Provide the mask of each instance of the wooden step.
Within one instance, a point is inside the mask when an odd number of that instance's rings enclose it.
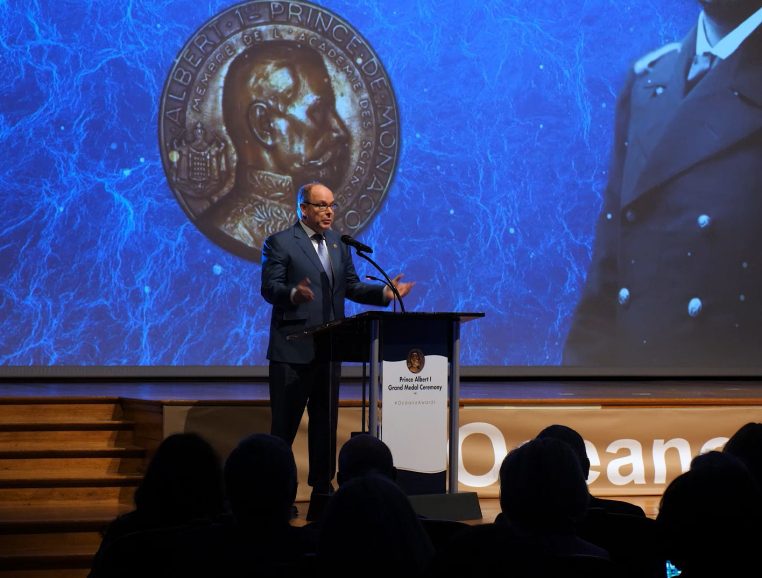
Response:
[[[135,489],[140,481],[141,477],[131,477],[127,479],[122,479],[120,484],[101,485],[39,486],[31,487],[27,486],[7,487],[0,486],[0,511],[9,506],[45,506],[58,507],[84,503],[97,504],[110,504],[114,506],[118,504],[132,504],[135,494]]]
[[[144,461],[142,457],[79,457],[43,458],[31,457],[4,459],[0,459],[0,485],[4,480],[27,479],[46,479],[52,477],[70,478],[75,477],[90,477],[95,475],[120,473],[125,474],[133,474],[142,473]]]
[[[13,569],[5,570],[0,567],[0,578],[87,578],[90,573],[89,563],[86,567],[78,568],[68,568],[26,569]]]
[[[52,442],[37,441],[31,442],[19,440],[11,444],[0,444],[0,460],[40,459],[45,458],[71,459],[78,458],[144,458],[146,454],[146,449],[136,446],[106,446],[99,442],[90,443],[82,442],[60,441],[58,445]]]
[[[84,546],[80,548],[73,547],[63,553],[51,553],[47,552],[28,555],[18,554],[13,554],[5,556],[0,556],[0,570],[11,570],[68,569],[75,568],[88,569],[91,567],[95,552],[91,552],[89,547]]]
[[[123,420],[99,420],[95,421],[89,420],[48,421],[41,420],[37,421],[0,422],[0,432],[22,432],[31,431],[42,432],[100,430],[134,430],[135,425],[134,422]]]
[[[46,448],[65,448],[74,447],[90,449],[128,446],[132,442],[133,433],[129,427],[125,428],[120,420],[120,429],[79,429],[57,432],[53,436],[50,429],[33,431],[25,430],[0,431],[0,451],[12,451],[19,448],[33,449],[41,447]]]
[[[62,476],[66,478],[118,473],[127,474],[142,473],[144,461],[142,457],[130,457],[128,452],[122,452],[111,451],[115,456],[108,455],[102,456],[95,455],[55,457],[27,457],[5,458],[0,455],[0,484],[5,480],[13,480],[21,478],[34,478],[39,477],[43,479],[53,476]]]
[[[102,535],[100,531],[86,530],[84,531],[51,532],[15,533],[0,536],[0,558],[12,556],[40,556],[52,554],[65,555],[74,552],[80,554],[95,554],[102,540]]]
[[[0,423],[33,422],[50,422],[65,421],[70,422],[93,421],[105,421],[116,420],[122,417],[121,407],[117,402],[68,403],[64,401],[51,403],[50,401],[30,400],[30,402],[16,403],[0,402]]]
[[[14,532],[26,533],[48,531],[95,530],[101,531],[118,516],[134,509],[134,505],[121,505],[113,502],[101,503],[94,501],[77,502],[48,505],[23,505],[11,504],[0,507],[0,534],[6,534]]]

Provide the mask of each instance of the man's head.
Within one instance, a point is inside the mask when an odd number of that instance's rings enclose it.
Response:
[[[312,49],[283,42],[273,42],[254,46],[241,53],[231,64],[225,78],[223,93],[223,112],[226,129],[232,140],[239,158],[238,164],[293,177],[294,182],[323,181],[333,188],[340,185],[348,169],[350,134],[337,112],[334,91],[325,65],[320,55]]]
[[[329,188],[320,183],[310,183],[301,187],[297,193],[297,213],[299,217],[309,228],[318,233],[323,233],[331,228],[335,214],[334,199],[334,194]]]
[[[719,22],[726,24],[733,25],[739,24],[762,6],[762,0],[699,0],[699,1],[707,15]]]

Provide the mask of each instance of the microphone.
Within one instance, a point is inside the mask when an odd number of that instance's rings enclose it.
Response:
[[[341,235],[341,241],[348,246],[353,247],[358,251],[369,253],[373,253],[373,249],[348,235]]]

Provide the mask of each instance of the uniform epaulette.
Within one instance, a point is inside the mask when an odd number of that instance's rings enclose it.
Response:
[[[680,50],[681,44],[677,42],[666,45],[647,54],[635,62],[634,67],[634,72],[636,75],[640,75],[647,71],[655,62],[665,55],[671,52]]]

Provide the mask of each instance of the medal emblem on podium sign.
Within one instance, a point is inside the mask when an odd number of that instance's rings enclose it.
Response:
[[[396,99],[383,64],[369,42],[350,23],[325,8],[305,1],[273,2],[250,1],[231,6],[204,23],[183,45],[168,75],[161,98],[159,121],[160,150],[168,184],[188,217],[208,238],[229,252],[259,262],[264,238],[293,224],[296,189],[307,182],[320,181],[333,190],[338,204],[333,229],[355,237],[374,218],[391,184],[399,157],[400,131]]]
[[[425,357],[421,349],[416,348],[409,351],[406,359],[406,363],[408,370],[412,373],[416,374],[421,372],[424,367],[425,363]]]

